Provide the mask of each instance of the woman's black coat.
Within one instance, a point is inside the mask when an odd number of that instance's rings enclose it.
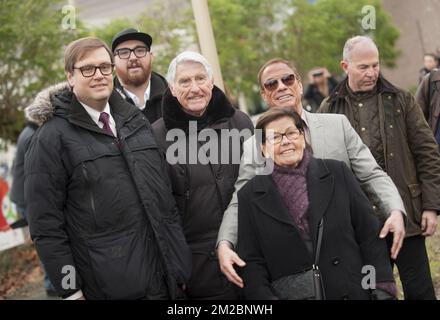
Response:
[[[376,273],[376,282],[392,281],[393,277],[385,241],[379,238],[379,222],[375,216],[371,205],[359,186],[352,173],[343,162],[311,158],[307,178],[309,201],[309,222],[311,237],[315,246],[319,220],[324,216],[323,238],[319,263],[324,284],[327,299],[369,299],[369,291],[361,288],[362,279],[368,274],[362,274],[362,266],[373,265]],[[247,264],[241,271],[245,285],[244,292],[247,299],[277,299],[272,289],[270,283],[276,279],[308,269],[312,266],[313,258],[307,249],[279,193],[271,175],[260,175],[253,179],[238,192],[239,215],[238,220],[238,254]]]

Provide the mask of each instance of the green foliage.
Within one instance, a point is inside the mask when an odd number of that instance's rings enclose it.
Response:
[[[277,13],[282,10],[283,5],[285,1],[281,0],[274,1],[260,0],[208,0],[209,8],[223,77],[229,90],[236,96],[241,92],[245,92],[247,96],[251,97],[258,94],[257,80],[257,72],[261,65],[264,61],[277,55],[277,41],[276,37]]]
[[[102,26],[93,28],[90,31],[90,36],[94,36],[99,38],[105,42],[106,42],[109,47],[111,48],[111,43],[114,36],[116,34],[124,29],[128,28],[133,27],[133,26],[129,19],[125,18],[117,18],[119,19],[115,19],[108,23]]]
[[[102,39],[111,45],[111,41],[115,34],[124,29],[132,27],[138,29],[151,35],[153,40],[152,47],[152,51],[154,55],[153,69],[161,74],[165,74],[172,59],[181,51],[182,51],[190,45],[195,42],[194,33],[194,23],[191,11],[186,9],[179,11],[179,15],[170,17],[168,3],[163,1],[156,0],[151,2],[147,10],[141,13],[133,22],[127,19],[116,19],[103,26],[92,29],[91,34]]]
[[[333,73],[341,73],[339,65],[342,55],[342,49],[345,42],[349,37],[360,34],[367,34],[373,37],[379,47],[382,64],[392,68],[398,55],[395,44],[399,35],[398,30],[391,25],[389,17],[382,7],[380,0],[319,0],[313,4],[306,0],[209,0],[209,5],[223,76],[228,87],[236,95],[241,91],[253,100],[258,96],[258,89],[256,77],[259,69],[264,62],[275,57],[281,57],[294,62],[303,76],[312,68],[316,66],[326,66]],[[364,16],[361,9],[366,5],[374,6],[376,13],[376,30],[362,30],[362,20]]]
[[[0,137],[10,141],[15,141],[24,124],[23,108],[27,106],[41,89],[64,78],[64,73],[62,69],[62,52],[64,45],[70,42],[75,36],[75,30],[63,30],[61,24],[63,16],[61,10],[60,1],[54,0],[25,0],[21,1],[1,0],[0,5],[0,110]]]
[[[350,37],[357,34],[370,34],[379,46],[382,65],[393,67],[399,52],[394,48],[400,32],[390,23],[389,15],[383,10],[380,0],[318,0],[312,4],[305,0],[209,0],[208,3],[223,75],[226,85],[234,96],[243,93],[255,105],[259,100],[257,73],[261,65],[270,58],[281,57],[294,61],[303,76],[313,66],[326,66],[333,73],[340,73],[339,61],[341,60],[343,44]],[[151,0],[147,10],[133,20],[119,18],[104,26],[87,29],[77,20],[77,30],[62,30],[61,23],[63,16],[61,10],[62,0],[26,0],[20,1],[0,0],[0,102],[0,137],[9,140],[15,140],[24,122],[22,111],[42,88],[66,78],[62,69],[63,48],[72,40],[87,35],[93,35],[103,39],[110,45],[114,34],[127,27],[135,27],[153,36],[154,70],[164,74],[173,58],[181,51],[193,48],[197,40],[194,19],[189,1],[176,3],[171,0]],[[363,18],[362,8],[366,4],[376,8],[376,30],[363,30],[361,22]]]
[[[332,73],[340,73],[339,63],[342,58],[342,49],[346,40],[350,37],[357,35],[368,35],[372,37],[379,47],[382,65],[392,68],[399,53],[395,48],[395,44],[399,35],[398,31],[390,22],[389,16],[383,9],[380,0],[318,0],[315,4],[311,4],[304,0],[292,0],[289,5],[295,9],[293,13],[287,16],[283,32],[283,36],[291,41],[284,41],[282,45],[283,56],[295,62],[302,75],[308,70],[316,66],[326,66]],[[372,30],[363,30],[362,21],[366,14],[362,12],[362,8],[367,5],[374,6],[376,15],[376,28]]]

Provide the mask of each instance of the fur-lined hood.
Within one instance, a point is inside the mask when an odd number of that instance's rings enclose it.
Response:
[[[63,82],[51,86],[45,89],[38,93],[34,100],[29,106],[25,108],[25,114],[27,118],[31,121],[36,123],[40,126],[52,118],[54,114],[54,110],[53,99],[56,95],[64,91],[70,91],[70,88],[67,82]]]

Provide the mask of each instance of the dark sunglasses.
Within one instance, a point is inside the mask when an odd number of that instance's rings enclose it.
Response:
[[[290,74],[285,76],[284,76],[279,79],[273,79],[266,81],[263,85],[265,89],[269,91],[273,91],[277,89],[279,84],[279,80],[286,86],[292,86],[295,82],[296,78],[294,74]]]

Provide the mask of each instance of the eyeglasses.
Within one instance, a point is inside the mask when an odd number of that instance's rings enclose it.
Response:
[[[177,84],[181,87],[184,88],[188,88],[192,86],[193,80],[192,78],[186,77],[185,78],[181,78],[177,80]],[[208,78],[208,76],[204,74],[199,74],[194,77],[194,79],[197,85],[203,85],[207,82]]]
[[[144,46],[138,46],[133,49],[127,48],[123,48],[116,50],[114,54],[115,56],[118,55],[120,59],[129,59],[131,52],[134,52],[134,54],[137,58],[141,58],[146,56],[149,51],[149,48]]]
[[[99,69],[102,75],[106,76],[112,74],[113,70],[114,64],[109,63],[105,63],[98,66],[88,65],[82,67],[76,68],[78,67],[73,67],[73,69],[79,69],[81,73],[84,77],[91,77],[95,75],[97,69]]]
[[[264,88],[269,91],[273,91],[277,89],[279,85],[279,80],[286,86],[292,86],[295,82],[296,78],[294,74],[290,74],[285,76],[284,76],[279,79],[271,79],[267,81],[263,84]]]
[[[273,145],[274,145],[278,144],[282,142],[284,135],[290,141],[292,141],[297,140],[300,136],[302,132],[300,130],[296,129],[291,129],[284,133],[276,133],[272,135],[270,135],[266,137],[266,141],[267,141]]]

